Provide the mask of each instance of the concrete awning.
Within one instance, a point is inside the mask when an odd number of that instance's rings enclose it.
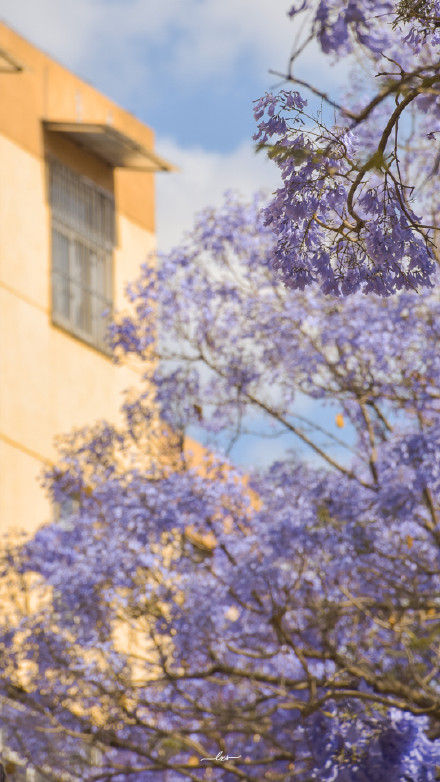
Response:
[[[178,170],[173,165],[153,152],[108,124],[100,124],[76,122],[57,122],[45,121],[44,126],[48,131],[62,135],[85,148],[94,155],[102,159],[113,167],[120,167],[153,172]]]
[[[0,73],[15,73],[23,71],[23,64],[11,53],[4,48],[0,48]]]

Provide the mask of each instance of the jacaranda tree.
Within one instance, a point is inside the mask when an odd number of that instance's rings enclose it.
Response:
[[[3,742],[48,779],[127,780],[279,780],[343,782],[425,782],[435,781],[440,761],[440,418],[439,295],[434,283],[435,157],[422,133],[436,134],[438,9],[436,3],[322,2],[312,16],[312,36],[335,57],[362,46],[380,72],[382,51],[395,71],[379,77],[376,96],[331,131],[323,121],[311,126],[298,92],[264,98],[256,107],[262,124],[260,139],[281,166],[285,184],[263,211],[260,198],[247,205],[230,194],[221,209],[203,212],[185,242],[154,266],[147,263],[129,291],[131,310],[118,316],[111,334],[116,357],[145,366],[142,390],[128,393],[119,427],[105,423],[71,434],[61,443],[59,461],[46,480],[54,501],[71,510],[60,522],[43,526],[33,540],[12,546],[3,558],[0,691]],[[297,439],[297,454],[260,472],[245,474],[210,453],[194,464],[183,445],[188,424],[235,439],[250,428]],[[301,413],[304,396],[328,411],[328,427],[308,419]],[[344,439],[332,427],[334,416],[352,434]],[[417,215],[407,184],[418,182]],[[403,117],[415,107],[414,127]],[[359,291],[346,298],[325,295]]]
[[[438,521],[440,486],[440,363],[438,352],[440,305],[436,291],[407,292],[390,299],[359,294],[343,300],[284,288],[274,278],[270,265],[275,241],[257,203],[243,204],[231,194],[221,210],[203,212],[186,243],[161,260],[158,272],[148,264],[130,291],[132,314],[121,315],[112,332],[116,355],[146,362],[143,392],[128,395],[120,428],[104,424],[70,435],[61,448],[59,463],[48,478],[55,501],[77,503],[68,520],[41,528],[34,540],[9,552],[10,614],[1,635],[4,739],[50,778],[60,779],[62,772],[80,773],[83,779],[349,780],[379,782],[434,780],[440,757],[440,694],[438,680],[440,652],[440,529]],[[273,431],[288,431],[308,448],[313,460],[277,462],[264,473],[247,476],[211,456],[194,468],[179,450],[186,424],[239,433],[243,427],[273,424]],[[297,394],[339,405],[327,414],[353,430],[346,457],[331,435],[296,414]],[[173,431],[173,469],[148,457],[149,432],[155,431],[158,406],[163,424],[163,448],[167,447],[167,431]],[[27,586],[29,597],[26,607],[13,600],[14,577]],[[91,746],[100,750],[100,764],[89,764]],[[156,347],[156,319],[163,323],[163,335]]]
[[[324,292],[342,295],[358,290],[388,295],[398,290],[430,285],[435,271],[434,237],[438,199],[434,190],[439,169],[440,97],[440,4],[435,0],[304,0],[289,11],[300,29],[303,22],[306,33],[292,54],[286,79],[302,91],[286,90],[260,98],[254,111],[260,126],[255,138],[273,156],[280,168],[284,183],[266,209],[266,218],[278,237],[273,266],[287,286],[299,289],[317,282]],[[347,62],[347,69],[353,68],[355,55],[359,64],[350,95],[342,103],[299,77],[300,54],[312,40],[331,61]],[[321,105],[314,112],[308,106],[309,97],[320,99]]]

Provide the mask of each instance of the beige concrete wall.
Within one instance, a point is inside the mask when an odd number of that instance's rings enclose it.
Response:
[[[124,110],[90,85],[80,79],[31,44],[5,25],[0,22],[0,47],[13,54],[23,65],[23,71],[19,73],[0,73],[0,135],[4,135],[38,158],[43,158],[45,151],[45,137],[41,120],[56,122],[89,122],[109,124],[149,150],[154,150],[154,132],[128,112]],[[147,172],[118,169],[115,174],[118,196],[118,210],[132,220],[150,231],[154,231],[154,174]]]
[[[45,175],[44,162],[30,154],[0,134],[0,279],[3,284],[34,306],[42,308],[43,312],[49,313],[49,295],[47,270],[49,262],[49,215],[45,191]]]
[[[48,204],[47,155],[54,155],[64,163],[115,194],[117,243],[114,255],[114,299],[116,308],[126,306],[123,294],[125,282],[137,276],[139,266],[154,248],[154,206],[153,175],[142,172],[116,171],[70,142],[42,133],[42,117],[64,120],[74,119],[80,103],[84,121],[103,121],[111,113],[114,124],[126,134],[151,147],[153,140],[152,131],[0,24],[0,46],[11,50],[27,67],[23,74],[0,74],[0,532],[22,528],[30,531],[51,518],[51,508],[36,479],[43,467],[54,459],[54,436],[102,418],[117,420],[123,390],[136,384],[139,378],[134,368],[116,367],[108,357],[51,323],[50,209]]]
[[[0,535],[8,531],[23,530],[31,532],[43,523],[50,520],[52,516],[52,509],[39,483],[39,477],[44,466],[44,461],[42,455],[32,455],[22,448],[24,444],[6,441],[3,434],[0,438]]]

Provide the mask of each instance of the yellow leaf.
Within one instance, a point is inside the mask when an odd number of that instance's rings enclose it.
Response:
[[[232,533],[234,528],[234,524],[233,519],[231,515],[229,515],[224,518],[223,523],[223,532],[226,534],[230,534]]]
[[[406,535],[406,538],[405,538],[408,548],[411,549],[413,545],[414,540],[411,535]]]
[[[225,616],[229,621],[234,622],[238,619],[240,614],[239,611],[236,606],[230,606],[225,612]]]
[[[340,413],[338,413],[335,418],[335,421],[338,428],[343,428],[345,424],[343,415]]]
[[[199,760],[196,756],[193,755],[189,757],[188,764],[190,766],[195,766],[199,765]]]
[[[204,550],[211,551],[215,548],[217,544],[217,540],[213,532],[208,532],[204,534],[197,531],[193,525],[187,525],[185,528],[185,535],[188,540],[194,545],[199,548]]]

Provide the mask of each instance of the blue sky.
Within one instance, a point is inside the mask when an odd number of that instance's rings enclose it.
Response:
[[[194,212],[205,206],[218,204],[225,189],[234,188],[246,194],[260,188],[273,190],[278,181],[275,165],[254,152],[251,139],[254,128],[251,103],[278,81],[268,73],[269,69],[285,71],[296,32],[294,24],[288,18],[289,0],[73,0],[0,0],[0,16],[16,30],[154,128],[157,151],[179,166],[180,173],[157,176],[157,219],[159,247],[166,250],[177,242],[183,231],[191,227]],[[333,75],[313,48],[302,60],[301,75],[310,76],[329,89],[336,77],[342,77],[339,69]]]
[[[234,188],[246,195],[260,189],[273,190],[278,184],[276,165],[254,152],[252,102],[280,81],[269,73],[269,69],[285,72],[296,33],[295,26],[287,16],[290,0],[73,0],[0,0],[0,17],[18,32],[155,129],[157,151],[180,167],[179,173],[157,175],[157,221],[159,249],[168,249],[178,242],[183,232],[191,228],[194,213],[205,206],[220,204],[225,189]],[[301,59],[299,75],[330,91],[345,80],[342,67],[331,69],[313,46]],[[245,463],[265,461],[295,444],[291,437],[275,441],[244,438],[235,449],[232,456]],[[307,406],[307,410],[332,429],[335,413]]]

